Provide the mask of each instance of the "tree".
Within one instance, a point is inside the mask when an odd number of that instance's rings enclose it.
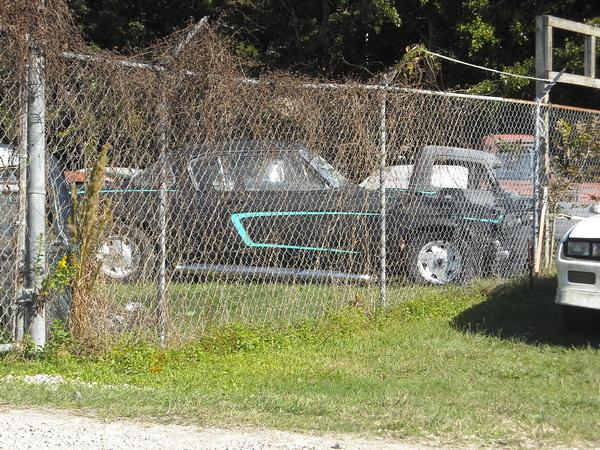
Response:
[[[218,24],[237,51],[249,60],[255,72],[271,69],[291,70],[306,74],[340,78],[346,77],[365,78],[385,70],[400,60],[405,48],[418,44],[476,64],[521,74],[534,75],[535,29],[535,15],[549,14],[573,20],[600,23],[600,3],[587,0],[538,0],[523,3],[519,0],[155,0],[71,0],[70,4],[86,38],[99,47],[120,49],[147,45],[155,39],[165,36],[191,20],[198,20],[205,15],[210,15],[212,23]],[[499,78],[471,68],[444,62],[440,80],[442,88],[465,89],[480,93],[529,98],[534,96],[534,83],[513,78]],[[567,35],[559,35],[554,38],[558,48],[555,55],[556,64],[576,71],[582,58],[582,43]],[[590,107],[597,105],[600,95],[572,87],[557,86],[553,92],[553,100]]]

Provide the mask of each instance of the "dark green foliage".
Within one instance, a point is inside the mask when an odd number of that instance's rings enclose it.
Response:
[[[534,75],[535,15],[546,14],[594,24],[600,20],[600,3],[587,0],[544,0],[532,3],[513,0],[471,0],[467,1],[417,0],[177,0],[148,1],[144,0],[71,0],[70,5],[86,38],[99,47],[120,49],[147,45],[157,38],[162,38],[191,21],[196,21],[205,15],[210,15],[212,24],[219,24],[223,35],[230,37],[232,46],[248,59],[256,72],[268,69],[285,69],[312,75],[360,78],[365,79],[388,68],[401,60],[406,48],[421,44],[434,51],[438,50],[473,63],[521,74]],[[476,92],[533,99],[535,86],[532,82],[497,77],[477,70],[444,62],[442,71],[436,82],[442,87],[457,88],[472,88]],[[557,33],[555,37],[555,62],[558,69],[565,67],[570,71],[581,73],[582,40],[574,35]],[[568,86],[558,86],[553,93],[553,102],[590,106],[598,105],[599,95]]]
[[[66,324],[60,320],[53,320],[49,328],[49,341],[47,345],[44,349],[45,355],[59,356],[63,356],[66,354],[77,353],[79,348],[79,343],[75,340]]]

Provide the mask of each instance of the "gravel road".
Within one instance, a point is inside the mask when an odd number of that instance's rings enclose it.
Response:
[[[315,436],[272,430],[208,428],[202,429],[189,426],[165,425],[126,421],[108,421],[92,417],[80,417],[67,412],[47,409],[19,409],[0,407],[0,449],[185,449],[244,450],[267,449],[380,449],[384,450],[417,448],[417,447],[376,438],[364,439],[345,435],[329,435]]]

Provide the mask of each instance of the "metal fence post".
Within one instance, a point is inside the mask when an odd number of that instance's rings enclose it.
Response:
[[[379,279],[380,283],[380,304],[384,309],[387,305],[387,301],[386,258],[386,202],[385,171],[387,155],[387,127],[386,123],[387,103],[387,92],[384,88],[380,108],[380,119],[379,142],[379,182],[380,216],[380,275]]]
[[[534,149],[532,157],[533,192],[533,198],[534,202],[533,209],[533,218],[531,234],[531,243],[533,262],[533,269],[536,274],[539,270],[538,245],[538,232],[540,224],[540,202],[541,198],[540,191],[540,155],[542,147],[542,138],[543,129],[541,108],[542,110],[542,99],[538,98],[535,105],[534,122],[535,131],[534,134]]]
[[[17,267],[20,273],[24,274],[26,270],[26,262],[25,257],[26,253],[27,219],[27,181],[28,147],[28,67],[26,67],[23,75],[20,93],[20,105],[21,109],[20,114],[20,140],[18,149],[19,159],[19,206],[18,231],[16,252],[17,258]],[[14,327],[14,339],[17,344],[22,341],[24,336],[26,321],[22,292],[24,285],[19,285],[15,293],[15,297],[13,313]]]
[[[161,345],[165,344],[167,331],[168,319],[166,267],[167,251],[166,247],[167,243],[168,204],[169,204],[167,184],[168,172],[167,173],[168,155],[168,135],[169,111],[166,94],[164,91],[165,86],[162,82],[160,88],[163,89],[160,100],[158,109],[159,119],[159,140],[160,144],[161,180],[159,191],[159,263],[158,296],[159,336]],[[192,27],[183,40],[178,43],[172,54],[172,58],[177,58],[181,53],[185,47],[208,21],[208,16],[205,16],[196,24]],[[159,76],[159,80],[164,81],[168,72],[162,72]],[[164,65],[168,66],[169,62]]]
[[[167,223],[167,211],[168,207],[167,200],[167,173],[166,169],[167,159],[167,119],[168,119],[166,102],[163,93],[159,107],[160,146],[161,176],[161,182],[159,192],[159,227],[160,231],[159,238],[159,269],[158,292],[159,337],[161,345],[164,345],[166,337],[167,321],[167,294],[166,271],[166,245]]]
[[[46,270],[45,244],[46,194],[45,141],[45,93],[44,60],[38,49],[34,47],[29,67],[27,84],[28,90],[27,131],[28,167],[27,190],[27,232],[25,262],[25,292],[31,297],[28,307],[28,328],[32,339],[37,348],[43,348],[46,340],[45,331],[45,312],[44,305],[38,301],[38,295]]]
[[[551,90],[556,83],[565,72],[564,68],[547,84],[538,83],[536,98],[535,117],[535,129],[533,162],[534,206],[534,219],[532,229],[533,268],[535,273],[539,273],[541,268],[542,251],[544,246],[544,239],[546,232],[544,225],[546,224],[546,216],[548,212],[548,195],[547,178],[549,174],[549,152],[548,143],[549,125],[547,115],[547,110],[544,106],[548,100],[549,94]],[[540,162],[542,156],[544,157],[543,174],[543,179],[541,171],[542,167]]]

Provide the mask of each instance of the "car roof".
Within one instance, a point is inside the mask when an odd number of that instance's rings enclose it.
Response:
[[[307,150],[305,146],[299,143],[294,143],[278,141],[260,140],[232,140],[210,143],[205,143],[193,149],[190,153],[192,158],[202,156],[214,154],[222,155],[225,154],[239,154],[262,153],[267,154],[271,152],[294,152],[300,150]]]
[[[500,167],[502,164],[501,160],[495,155],[491,153],[479,150],[465,148],[446,146],[432,146],[425,146],[421,151],[421,157],[425,159],[426,158],[441,157],[449,159],[467,161],[473,161],[488,165],[492,167]]]
[[[600,215],[596,215],[584,219],[577,223],[573,228],[570,233],[570,238],[583,239],[600,239]]]

